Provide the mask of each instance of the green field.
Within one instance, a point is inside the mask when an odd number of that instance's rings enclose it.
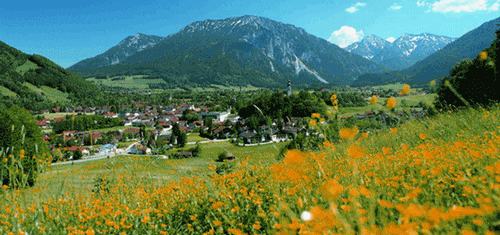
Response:
[[[124,76],[124,79],[122,80],[117,79],[117,77],[109,78],[105,79],[87,78],[88,81],[91,81],[99,85],[110,87],[120,88],[133,89],[149,89],[149,85],[152,84],[166,84],[165,80],[159,79],[148,79],[146,76],[142,75],[136,75],[132,76]]]
[[[264,165],[270,164],[277,161],[276,157],[285,144],[281,143],[251,147],[239,147],[227,142],[201,144],[201,157],[188,159],[161,159],[154,157],[132,156],[123,156],[102,160],[71,165],[53,166],[39,176],[37,185],[33,188],[26,190],[32,190],[38,192],[43,192],[41,197],[31,198],[29,194],[23,194],[23,199],[29,201],[50,198],[68,193],[90,194],[96,177],[112,177],[125,174],[137,178],[141,178],[161,182],[177,180],[183,177],[199,176],[204,177],[214,173],[208,166],[219,164],[215,160],[220,153],[224,151],[228,151],[237,157],[237,163],[248,158],[249,164]]]
[[[436,97],[436,94],[416,94],[414,95],[396,97],[397,103],[396,110],[408,110],[410,107],[415,106],[422,102],[432,107],[434,101]],[[339,107],[339,112],[341,116],[351,116],[357,114],[362,114],[368,111],[373,111],[388,110],[385,106],[385,101],[386,103],[387,98],[380,98],[377,104],[358,107]]]
[[[7,88],[3,86],[0,86],[0,95],[6,96],[9,97],[16,97],[17,95],[16,93]]]
[[[53,120],[59,118],[63,118],[69,115],[78,115],[78,113],[74,112],[73,113],[65,112],[61,112],[57,113],[47,113],[43,114],[43,117],[49,120]],[[84,115],[96,115],[93,113],[87,113]]]
[[[376,89],[393,90],[398,91],[402,89],[403,85],[402,83],[391,83],[393,84],[389,84],[373,86],[372,88]]]
[[[200,137],[199,133],[188,133],[187,136],[187,142],[195,142],[204,141],[208,140],[208,139],[201,137]]]

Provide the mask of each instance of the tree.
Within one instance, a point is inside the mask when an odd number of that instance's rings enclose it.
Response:
[[[190,123],[200,120],[200,116],[196,113],[190,110],[186,110],[183,112],[182,119]]]
[[[187,141],[187,137],[186,133],[182,132],[180,129],[179,125],[176,123],[174,123],[173,126],[172,130],[172,134],[170,138],[170,143],[178,146],[179,147],[183,147],[186,145]]]
[[[193,157],[199,157],[201,153],[201,146],[199,144],[195,144],[197,145],[192,149],[191,150],[191,151],[193,155]]]
[[[73,159],[71,160],[80,160],[83,156],[82,152],[78,150],[73,153]]]
[[[33,117],[28,111],[18,107],[0,107],[0,156],[7,161],[0,161],[0,176],[1,184],[17,187],[31,186],[35,183],[37,175],[41,169],[39,163],[48,157],[48,147],[43,143],[41,130],[37,126]],[[11,157],[6,157],[10,155]]]
[[[185,146],[187,142],[187,134],[183,132],[181,132],[179,136],[177,138],[177,146],[181,148]]]

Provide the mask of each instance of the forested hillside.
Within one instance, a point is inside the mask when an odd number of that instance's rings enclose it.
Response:
[[[95,102],[96,87],[92,84],[75,75],[65,70],[45,57],[38,55],[28,55],[0,41],[0,95],[2,98],[0,102],[8,104],[16,104],[31,110],[37,110],[48,109],[55,106],[64,106],[72,104],[90,103]]]

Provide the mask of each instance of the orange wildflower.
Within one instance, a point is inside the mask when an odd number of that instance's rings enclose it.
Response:
[[[88,228],[85,233],[85,235],[95,235],[95,233],[93,229],[92,228]]]
[[[361,135],[362,138],[364,139],[368,138],[369,134],[368,132],[363,132]]]
[[[286,155],[284,160],[282,161],[286,164],[291,165],[300,165],[304,163],[305,161],[305,153],[298,150],[289,150]]]
[[[488,52],[486,51],[481,51],[479,54],[479,59],[483,61],[487,60],[488,56]]]
[[[475,235],[476,233],[469,229],[463,229],[461,232],[462,235]]]
[[[386,208],[394,208],[394,206],[391,202],[384,200],[380,199],[382,200],[379,200],[379,205]]]
[[[386,107],[390,109],[391,110],[395,108],[397,104],[397,102],[396,98],[392,97],[391,97],[387,99],[386,103]]]
[[[323,141],[323,146],[327,148],[327,149],[334,150],[336,149],[334,144],[329,141],[325,141],[324,143]]]
[[[359,158],[364,156],[365,154],[364,150],[359,146],[357,145],[352,145],[347,149],[347,153],[350,157],[355,158]]]
[[[220,201],[218,201],[212,204],[212,209],[216,210],[222,208],[224,205],[224,203]]]
[[[344,187],[335,180],[334,179],[330,179],[324,183],[320,189],[321,192],[323,197],[328,200],[332,201],[336,199],[344,190]]]
[[[391,148],[387,147],[382,147],[382,151],[384,155],[387,155],[391,153]]]
[[[233,228],[229,228],[231,229],[228,229],[228,233],[234,235],[241,235],[245,234],[244,232],[238,229]]]
[[[261,228],[260,222],[256,221],[258,222],[254,223],[252,227],[256,230],[260,230]]]
[[[214,225],[214,226],[219,227],[222,225],[222,222],[218,220],[216,220],[212,222]]]
[[[397,134],[398,133],[398,129],[396,128],[390,128],[390,133],[393,134]]]
[[[141,221],[141,222],[145,224],[149,222],[150,221],[150,217],[146,215],[146,216],[143,217]]]
[[[318,119],[321,117],[321,114],[317,113],[312,113],[311,116],[311,118]]]
[[[340,129],[339,134],[340,138],[345,139],[354,139],[359,132],[359,129],[356,127],[352,127],[354,128],[341,128],[341,131]]]
[[[428,136],[424,133],[420,133],[419,136],[419,137],[421,140],[425,140],[427,137]]]
[[[410,85],[406,84],[404,84],[400,92],[401,95],[408,95],[410,92]]]

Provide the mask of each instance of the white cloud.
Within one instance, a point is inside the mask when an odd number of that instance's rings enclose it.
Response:
[[[496,2],[492,4],[489,8],[490,11],[498,11],[500,8],[500,0],[497,0]]]
[[[442,0],[432,1],[420,0],[416,2],[418,7],[428,7],[429,11],[441,13],[467,13],[481,11],[498,11],[500,7],[500,0]]]
[[[331,33],[331,34],[328,40],[329,41],[337,45],[342,48],[344,48],[355,42],[361,41],[364,35],[364,34],[362,30],[357,30],[353,27],[349,26],[342,26],[341,28]]]
[[[351,13],[351,14],[356,12],[360,10],[359,9],[366,6],[367,4],[363,2],[358,2],[353,5],[345,9],[346,12]]]
[[[419,7],[424,7],[429,6],[429,3],[425,1],[419,0],[416,2],[416,5]]]
[[[394,11],[398,11],[402,9],[402,5],[401,5],[397,3],[393,3],[388,9]]]
[[[390,42],[391,43],[392,43],[397,39],[394,37],[390,37],[386,38],[386,41]]]

